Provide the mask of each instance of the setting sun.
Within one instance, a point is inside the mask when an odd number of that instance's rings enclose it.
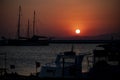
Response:
[[[76,34],[80,34],[80,29],[76,29],[75,32]]]

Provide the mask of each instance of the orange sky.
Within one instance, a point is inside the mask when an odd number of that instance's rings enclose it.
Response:
[[[34,9],[36,12],[36,34],[41,35],[62,37],[65,36],[75,36],[75,29],[78,28],[82,31],[81,32],[80,36],[93,36],[108,33],[112,33],[117,31],[118,30],[119,32],[120,22],[120,11],[119,7],[120,1],[118,0],[0,0],[0,36],[7,36],[11,37],[16,36],[17,25],[18,15],[18,8],[20,4],[22,8],[21,25],[21,34],[22,36],[26,36],[27,23],[28,17],[30,20],[30,25],[31,37],[32,35],[32,29],[33,13]]]

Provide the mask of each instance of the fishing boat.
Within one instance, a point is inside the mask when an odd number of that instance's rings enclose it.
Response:
[[[84,56],[83,54],[76,55],[76,54],[73,50],[73,49],[70,51],[62,52],[57,55],[55,61],[52,63],[48,63],[42,66],[39,74],[37,75],[40,77],[46,77],[50,78],[48,77],[56,78],[60,77],[61,79],[61,77],[68,78],[81,77],[82,75],[82,63]]]

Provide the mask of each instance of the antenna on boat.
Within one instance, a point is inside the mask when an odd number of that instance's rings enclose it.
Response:
[[[72,43],[71,52],[73,52],[74,47]]]
[[[19,6],[19,14],[18,21],[18,25],[17,36],[19,40],[20,37],[20,27],[21,15],[21,6]]]
[[[35,34],[35,12],[34,10],[33,22],[33,37]]]

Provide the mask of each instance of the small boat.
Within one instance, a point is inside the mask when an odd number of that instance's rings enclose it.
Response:
[[[48,63],[42,66],[41,69],[40,73],[38,73],[38,76],[41,77],[56,78],[60,78],[58,77],[62,78],[61,77],[67,78],[71,78],[78,77],[82,76],[82,63],[84,56],[85,55],[76,55],[76,54],[73,50],[73,49],[70,51],[68,51],[60,53],[56,56],[55,62],[51,63]]]

